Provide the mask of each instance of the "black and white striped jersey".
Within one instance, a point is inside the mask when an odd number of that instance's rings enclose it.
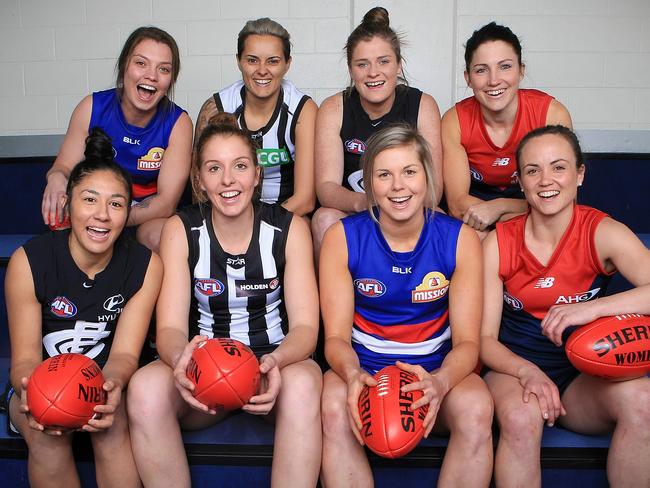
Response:
[[[269,203],[282,203],[294,194],[295,130],[302,108],[310,97],[300,91],[289,80],[283,80],[276,107],[272,116],[265,126],[256,131],[252,131],[252,136],[258,143],[260,148],[257,152],[258,161],[264,170],[261,201]],[[241,128],[248,129],[244,117],[246,90],[243,81],[240,80],[213,95],[218,111],[233,113],[237,118]]]
[[[224,251],[215,235],[212,223],[211,206],[207,204],[189,207],[178,213],[185,227],[188,242],[190,275],[192,280],[191,300],[189,315],[189,338],[199,334],[209,337],[230,337],[249,345],[258,357],[272,351],[279,345],[288,332],[288,319],[284,301],[283,284],[285,261],[285,250],[292,214],[278,205],[260,203],[255,205],[253,234],[246,254],[233,255]]]

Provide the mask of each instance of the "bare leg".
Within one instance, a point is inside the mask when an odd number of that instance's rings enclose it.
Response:
[[[348,215],[344,212],[332,208],[320,207],[314,214],[312,218],[311,225],[314,249],[314,254],[316,265],[318,265],[322,240],[326,232],[329,227]]]
[[[373,487],[373,476],[365,452],[354,436],[349,423],[347,411],[347,385],[337,374],[330,370],[325,373],[322,400],[323,434],[323,454],[321,480],[324,487]]]

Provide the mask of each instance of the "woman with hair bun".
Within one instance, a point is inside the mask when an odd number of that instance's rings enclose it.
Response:
[[[168,33],[158,28],[149,26],[136,29],[126,40],[116,64],[117,77],[115,88],[94,93],[84,98],[75,108],[57,158],[46,176],[47,182],[42,201],[42,215],[45,223],[52,227],[65,226],[66,214],[62,199],[71,170],[83,157],[85,139],[92,127],[101,127],[112,139],[115,161],[129,173],[133,182],[133,197],[135,202],[129,215],[128,226],[137,226],[137,240],[156,252],[165,219],[173,214],[187,182],[191,158],[192,124],[186,112],[170,100],[180,69],[180,57],[176,42]]]
[[[122,234],[131,206],[131,183],[129,174],[113,161],[113,151],[110,139],[100,129],[93,129],[87,139],[85,157],[70,173],[63,203],[70,220],[70,228],[36,237],[17,250],[10,259],[5,280],[11,351],[9,418],[29,448],[28,468],[29,480],[31,487],[80,486],[73,456],[71,432],[38,424],[30,415],[25,392],[31,372],[46,358],[65,353],[80,353],[94,359],[102,369],[108,403],[95,407],[97,418],[91,419],[81,430],[89,432],[95,455],[95,468],[98,485],[112,487],[139,487],[140,481],[132,454],[123,392],[136,368],[162,278],[162,266],[159,258],[148,249]],[[71,304],[71,311],[62,315],[52,311],[62,300]],[[108,299],[120,305],[107,313],[106,305]]]
[[[393,123],[407,123],[418,129],[429,145],[435,179],[435,195],[440,199],[442,186],[440,130],[440,116],[437,104],[431,96],[405,84],[402,69],[401,38],[390,26],[388,12],[383,7],[375,7],[366,13],[360,25],[355,28],[348,38],[345,47],[351,84],[349,88],[326,99],[319,109],[316,125],[315,161],[316,165],[316,192],[322,208],[318,209],[312,220],[312,231],[317,250],[327,228],[346,215],[364,210],[366,204],[360,159],[366,148],[368,138],[377,131]]]
[[[237,64],[243,78],[216,93],[204,103],[198,117],[195,134],[197,139],[212,116],[219,112],[234,113],[240,127],[249,130],[258,145],[257,158],[263,172],[261,188],[261,201],[268,203],[280,203],[283,207],[297,215],[306,215],[312,211],[315,204],[313,151],[314,147],[314,130],[317,107],[311,98],[296,88],[294,84],[285,78],[291,64],[291,50],[290,35],[282,25],[266,17],[248,21],[238,35],[237,50]]]
[[[157,344],[161,359],[142,368],[133,379],[134,390],[129,399],[129,414],[135,458],[145,486],[190,487],[190,477],[180,428],[197,429],[218,423],[225,415],[211,410],[192,396],[193,386],[184,373],[192,353],[202,341],[214,337],[229,337],[249,345],[259,359],[262,378],[260,390],[242,409],[248,413],[274,419],[276,425],[271,485],[315,486],[318,478],[321,450],[320,396],[322,379],[319,367],[309,358],[315,347],[318,329],[318,296],[313,268],[312,246],[307,222],[280,206],[257,202],[261,171],[254,142],[231,114],[219,113],[207,124],[197,140],[191,178],[195,196],[199,203],[182,211],[166,223],[162,234],[161,253],[165,271],[157,313]],[[195,281],[218,280],[224,287],[207,301]],[[271,283],[279,282],[277,287],[257,288],[242,295],[238,291],[247,284]]]
[[[475,95],[458,103],[446,112],[442,120],[443,167],[446,199],[450,213],[480,232],[481,238],[496,222],[506,220],[527,210],[527,206],[517,184],[515,149],[524,135],[535,128],[551,124],[559,124],[571,128],[571,117],[563,105],[544,92],[518,87],[524,76],[525,67],[522,61],[522,49],[518,37],[507,27],[492,22],[475,31],[465,44],[465,81]]]

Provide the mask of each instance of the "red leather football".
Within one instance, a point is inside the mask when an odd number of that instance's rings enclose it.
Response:
[[[216,338],[202,342],[193,353],[186,369],[186,375],[196,386],[193,393],[195,398],[212,409],[219,411],[230,411],[238,409],[245,405],[256,392],[258,388],[260,377],[259,364],[256,357],[249,347],[238,341],[228,338]]]
[[[102,388],[104,380],[101,370],[94,360],[82,354],[69,353],[55,356],[47,359],[33,370],[27,386],[27,401],[30,413],[38,423],[48,427],[59,427],[71,429],[79,428],[86,424],[95,414],[94,406],[106,403],[106,393]]]
[[[358,403],[360,416],[363,424],[361,434],[367,447],[380,456],[390,458],[397,458],[406,454],[416,447],[424,435],[423,422],[428,410],[428,404],[414,412],[410,410],[411,404],[422,397],[422,391],[417,391],[402,393],[401,387],[419,380],[415,374],[402,370],[395,366],[387,366],[374,375],[378,383],[375,387],[365,387],[362,391]]]
[[[572,364],[583,373],[608,379],[618,380],[635,378],[643,376],[650,372],[650,316],[636,314],[627,314],[600,318],[590,324],[580,327],[571,334],[566,343],[565,348],[567,356]]]

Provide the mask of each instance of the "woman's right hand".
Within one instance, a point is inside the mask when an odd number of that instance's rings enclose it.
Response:
[[[29,380],[25,376],[21,380],[20,402],[19,411],[25,415],[27,419],[30,428],[44,433],[50,435],[59,437],[66,433],[71,432],[70,430],[64,429],[49,428],[37,422],[30,413],[27,401],[27,387]]]
[[[360,433],[363,426],[360,415],[358,405],[360,394],[365,386],[376,386],[377,382],[370,374],[363,370],[358,369],[354,374],[350,375],[347,384],[347,411],[352,432],[360,444],[365,445]]]
[[[63,205],[63,196],[65,195],[68,179],[61,171],[52,171],[47,177],[47,185],[44,192],[42,202],[42,214],[43,220],[46,225],[54,226],[60,223],[63,223],[66,217]]]
[[[200,344],[208,339],[206,336],[197,335],[187,344],[176,362],[173,372],[175,381],[175,385],[181,396],[191,407],[199,411],[213,415],[216,415],[216,410],[210,408],[206,405],[198,401],[193,395],[194,385],[189,379],[186,374],[186,369],[193,352]]]
[[[534,365],[530,365],[522,369],[519,375],[519,381],[523,388],[523,399],[524,403],[528,403],[530,399],[530,395],[534,394],[537,398],[540,409],[541,415],[548,426],[553,426],[556,420],[562,415],[566,415],[566,412],[561,402],[559,391],[557,387],[544,372]]]

